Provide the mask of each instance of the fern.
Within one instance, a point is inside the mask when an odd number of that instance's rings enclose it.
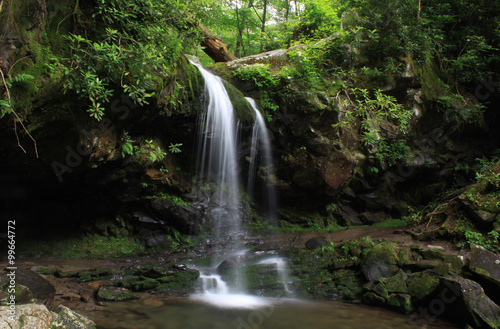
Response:
[[[18,84],[30,84],[34,82],[35,78],[33,75],[27,74],[22,73],[15,76],[11,76],[9,80],[9,82],[11,85]]]

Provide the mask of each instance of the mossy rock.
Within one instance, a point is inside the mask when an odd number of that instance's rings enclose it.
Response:
[[[408,292],[415,300],[420,301],[422,300],[431,294],[438,288],[440,280],[436,275],[428,272],[424,273],[419,273],[413,277],[408,278]]]
[[[157,288],[160,284],[160,282],[155,279],[151,278],[146,278],[139,276],[127,276],[126,278],[125,276],[121,282],[122,286],[133,291],[140,291],[151,290]]]
[[[188,269],[174,265],[162,266],[152,265],[148,265],[138,268],[131,268],[125,271],[123,275],[123,278],[120,283],[122,286],[133,291],[143,291],[147,290],[158,289],[159,292],[177,295],[183,295],[194,291],[195,285],[200,273],[196,270]]]
[[[244,127],[251,127],[255,121],[255,116],[253,110],[251,106],[245,98],[245,96],[237,89],[232,85],[225,81],[224,80],[224,84],[229,97],[233,106],[234,111],[236,120],[241,122]]]
[[[34,271],[40,274],[47,275],[56,275],[57,271],[58,273],[58,268],[56,267],[52,267],[38,266]]]
[[[393,307],[399,311],[401,311],[407,314],[410,314],[413,309],[412,303],[411,300],[411,296],[407,294],[395,293],[397,294],[391,294],[387,299],[387,304]]]
[[[373,292],[368,292],[363,295],[362,300],[363,303],[371,305],[380,306],[385,304],[385,299],[377,294]]]
[[[195,292],[196,283],[199,277],[199,272],[194,270],[186,270],[188,271],[183,271],[172,273],[163,277],[159,278],[157,281],[160,283],[157,289],[158,292],[163,293],[167,293],[171,295],[184,295]]]
[[[387,278],[395,274],[398,270],[397,265],[399,261],[396,249],[396,244],[389,242],[383,242],[375,245],[373,249],[369,251],[364,259],[363,266],[363,271],[366,277],[370,281],[377,280],[383,278]]]
[[[97,295],[97,297],[102,300],[107,301],[123,301],[137,299],[139,298],[136,295],[125,289],[116,287],[102,287],[98,290]]]
[[[399,264],[402,265],[406,264],[407,263],[411,260],[412,256],[412,252],[410,248],[406,247],[407,248],[402,248],[400,249],[398,254]]]
[[[34,301],[34,296],[30,289],[26,286],[19,284],[15,284],[15,290],[14,294],[15,296],[15,300],[17,305],[33,303]],[[7,292],[10,288],[9,284],[10,283],[6,282],[2,285],[4,292]]]
[[[386,284],[386,288],[389,293],[406,293],[408,290],[406,282],[407,278],[408,280],[408,275],[400,269],[396,274],[387,280]]]
[[[421,252],[422,256],[426,259],[435,260],[443,260],[444,258],[444,250],[440,249],[433,248],[433,249],[422,250]]]

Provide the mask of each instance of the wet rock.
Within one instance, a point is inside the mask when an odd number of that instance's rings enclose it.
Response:
[[[481,328],[485,326],[489,328],[496,329],[500,328],[500,307],[493,302],[485,293],[481,285],[474,281],[455,275],[444,278],[444,283],[450,286],[457,286],[460,288],[455,291],[461,295],[467,309],[474,321],[476,326]]]
[[[130,268],[123,273],[123,278],[120,282],[120,285],[133,291],[143,291],[156,289],[159,292],[174,295],[184,295],[194,291],[195,284],[199,276],[199,272],[198,271],[174,265],[162,266],[149,265],[136,268]]]
[[[331,245],[330,244],[324,237],[315,237],[317,238],[308,239],[310,240],[306,241],[305,246],[307,249],[312,250],[319,249],[323,247],[327,247]]]
[[[79,294],[71,292],[69,292],[60,297],[62,298],[62,299],[70,301],[78,301],[82,298],[81,297]]]
[[[89,286],[83,286],[80,288],[79,295],[81,296],[81,300],[85,302],[86,303],[93,302],[94,300],[94,289]],[[97,288],[96,291],[98,290]]]
[[[219,275],[223,276],[227,274],[235,268],[236,264],[232,261],[228,260],[224,260],[224,261],[220,263],[217,267],[216,271]]]
[[[139,298],[137,296],[126,289],[117,287],[102,287],[98,290],[97,295],[97,296],[100,300],[109,301],[123,301],[137,299]]]
[[[471,244],[471,251],[469,267],[472,271],[484,277],[493,282],[500,287],[500,256],[478,245]]]
[[[395,274],[398,270],[398,265],[397,267],[398,259],[397,254],[395,248],[395,244],[387,242],[384,242],[377,245],[371,250],[369,251],[367,255],[363,261],[362,269],[364,274],[368,281],[372,281],[384,278],[388,278]]]

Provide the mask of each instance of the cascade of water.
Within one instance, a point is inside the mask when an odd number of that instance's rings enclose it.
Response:
[[[208,97],[207,107],[200,118],[200,136],[198,156],[198,172],[203,183],[216,183],[218,190],[213,196],[212,207],[209,214],[215,226],[215,230],[218,237],[241,235],[241,222],[238,173],[237,154],[237,143],[238,127],[235,122],[233,106],[228,95],[222,79],[205,70],[201,65],[195,64],[205,79],[205,92]]]
[[[246,99],[252,107],[255,114],[256,121],[252,133],[252,140],[249,171],[247,187],[247,194],[252,197],[254,194],[255,179],[257,171],[257,153],[260,145],[263,152],[262,157],[263,166],[266,168],[266,193],[267,198],[264,198],[267,203],[268,216],[271,222],[276,222],[277,204],[276,192],[273,182],[274,176],[274,172],[272,164],[271,144],[264,118],[258,109],[254,99],[247,97]]]
[[[272,257],[260,261],[256,264],[276,264],[277,272],[280,279],[281,284],[282,283],[287,294],[289,296],[293,295],[293,293],[289,288],[289,281],[287,263],[285,259],[278,257]]]
[[[200,275],[200,279],[202,282],[202,287],[204,292],[212,293],[217,294],[226,294],[230,291],[229,290],[226,283],[221,279],[220,275],[212,274],[202,274]]]
[[[234,117],[234,109],[225,87],[222,79],[210,73],[200,65],[196,64],[205,80],[205,92],[207,99],[206,109],[200,117],[199,129],[198,170],[200,181],[204,184],[214,183],[216,190],[210,197],[209,217],[214,226],[216,238],[219,242],[228,238],[228,243],[224,246],[224,250],[218,250],[223,254],[228,250],[237,250],[240,246],[243,233],[241,226],[241,204],[239,196],[240,190],[238,176],[237,150],[238,126]],[[241,292],[245,291],[245,284],[240,272],[240,266],[235,266],[235,282],[232,291]]]
[[[198,161],[197,166],[200,183],[207,184],[216,189],[207,196],[209,200],[209,209],[207,214],[214,226],[216,237],[219,243],[227,238],[226,243],[220,244],[220,258],[209,268],[200,269],[201,273],[200,278],[203,293],[192,296],[207,302],[222,307],[259,307],[268,303],[265,299],[245,294],[246,286],[241,274],[242,261],[246,258],[246,250],[242,250],[242,238],[244,234],[241,225],[242,219],[239,182],[238,178],[237,141],[239,137],[238,126],[234,117],[234,110],[222,79],[210,73],[200,65],[192,63],[199,69],[205,80],[206,109],[200,117],[199,131]],[[256,171],[256,161],[258,145],[262,146],[263,152],[263,165],[267,168],[268,182],[272,176],[270,143],[264,121],[253,100],[248,99],[255,112],[256,120],[253,136],[251,171],[252,179],[248,182],[252,190]],[[273,186],[269,181],[268,192],[269,206],[273,215],[276,211],[276,199]],[[219,274],[225,272],[225,265],[230,268],[234,281],[228,286]],[[278,267],[278,273],[288,292],[286,273],[283,269],[285,265],[275,260]]]

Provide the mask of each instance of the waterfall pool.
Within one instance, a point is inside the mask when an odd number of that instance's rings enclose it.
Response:
[[[154,303],[143,300],[110,303],[101,310],[89,312],[85,315],[95,321],[98,329],[175,329],[179,328],[186,329],[305,329],[413,329],[421,328],[434,329],[458,329],[459,327],[443,321],[421,318],[410,315],[399,314],[385,309],[335,301],[315,302],[290,299],[268,299],[261,305],[256,305],[252,308],[234,308],[227,305],[213,306],[195,298],[157,298]]]

